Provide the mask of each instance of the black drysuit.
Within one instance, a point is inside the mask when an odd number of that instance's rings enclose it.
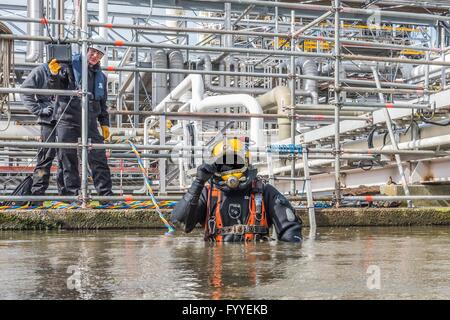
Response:
[[[300,242],[302,238],[301,232],[302,224],[301,220],[295,215],[294,210],[287,199],[274,187],[269,184],[264,184],[262,195],[268,223],[269,227],[274,225],[277,235],[278,240],[289,242]],[[185,226],[185,232],[190,233],[198,222],[204,227],[207,213],[207,203],[208,191],[206,187],[200,188],[194,183],[189,190],[177,204],[172,213],[172,222],[182,222]],[[223,226],[231,226],[237,224],[245,224],[248,218],[249,212],[249,205],[251,193],[251,183],[249,188],[245,190],[222,192],[221,206],[220,210]],[[226,242],[243,240],[242,235],[226,235],[222,240]],[[217,203],[211,202],[211,215],[215,212]]]
[[[54,97],[48,95],[22,94],[21,97],[24,104],[30,112],[38,118],[37,121],[41,128],[41,142],[56,142],[56,131],[55,127],[56,121],[54,110]],[[58,150],[54,148],[40,148],[37,157],[37,161],[33,175],[33,182],[31,190],[32,195],[43,195],[48,188],[52,164]],[[45,65],[40,65],[33,69],[21,86],[22,88],[39,89],[52,89],[52,85],[50,81],[50,74]],[[58,161],[57,182],[58,193],[62,195],[64,184],[62,169],[60,163]]]
[[[88,139],[93,143],[99,144],[104,142],[104,137],[99,133],[98,125],[110,126],[106,103],[107,95],[107,84],[105,75],[102,85],[104,89],[104,96],[100,99],[95,99],[94,93],[95,91],[95,72],[102,72],[99,65],[89,67],[88,82],[89,101],[88,106]],[[60,96],[56,99],[57,115],[61,117],[60,125],[58,125],[57,132],[58,141],[65,143],[77,143],[81,137],[81,99],[76,96],[72,97]],[[95,188],[98,194],[104,196],[113,194],[110,170],[107,161],[105,149],[92,149],[88,151],[88,162]],[[58,157],[62,163],[64,182],[64,195],[77,195],[81,187],[81,182],[79,172],[79,162],[77,149],[59,149],[58,153]],[[62,79],[61,84],[62,89],[67,89],[72,90],[79,89],[80,85],[75,81],[71,67],[63,66],[68,70],[66,78]]]

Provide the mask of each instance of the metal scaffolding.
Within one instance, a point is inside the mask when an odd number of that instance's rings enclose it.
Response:
[[[372,201],[425,199],[409,194],[407,164],[400,156],[421,158],[450,156],[450,151],[429,149],[450,143],[443,138],[427,145],[426,149],[401,147],[396,126],[412,131],[414,126],[444,125],[435,122],[447,120],[440,112],[448,107],[439,94],[446,94],[449,43],[445,28],[439,26],[438,22],[449,22],[450,17],[440,15],[343,6],[340,0],[330,0],[330,5],[250,0],[194,0],[208,15],[193,16],[152,14],[147,17],[127,15],[135,22],[123,23],[105,20],[108,6],[99,9],[103,19],[94,20],[87,0],[80,0],[80,8],[74,8],[74,18],[68,20],[63,17],[28,17],[0,15],[0,22],[38,24],[48,29],[54,25],[65,37],[63,41],[79,47],[83,62],[81,91],[34,89],[23,89],[16,86],[0,88],[0,94],[9,94],[11,102],[19,94],[80,96],[82,103],[82,127],[80,143],[56,143],[13,141],[0,141],[3,153],[0,159],[41,147],[76,148],[81,151],[81,197],[44,196],[23,198],[30,200],[81,200],[84,206],[91,200],[125,200],[125,196],[103,197],[91,195],[88,186],[88,150],[105,148],[111,152],[111,158],[131,159],[125,152],[117,156],[114,151],[130,151],[124,140],[142,135],[142,125],[145,131],[143,143],[135,145],[140,151],[145,150],[142,158],[157,159],[146,169],[154,171],[161,196],[165,196],[178,178],[179,190],[185,190],[187,174],[202,158],[201,154],[207,150],[203,143],[231,121],[237,122],[233,133],[245,128],[257,135],[256,126],[268,136],[281,132],[281,122],[289,131],[289,138],[250,147],[257,166],[263,171],[268,167],[263,160],[273,144],[299,146],[308,152],[292,152],[278,157],[279,171],[290,176],[266,174],[276,181],[290,184],[286,189],[293,197],[301,193],[297,187],[303,182],[306,190],[307,208],[313,213],[314,176],[321,173],[334,174],[333,205],[340,206],[343,201],[359,201],[367,198],[343,196],[345,177],[352,161],[366,161],[372,166],[392,162],[394,156],[405,194],[404,198],[373,196]],[[112,110],[117,129],[123,139],[115,144],[92,144],[88,139],[88,90],[86,53],[89,44],[101,44],[110,47],[110,60],[101,68],[115,79],[111,83]],[[280,85],[289,88],[284,105],[277,105],[278,101],[266,106],[247,104],[217,106],[216,93],[224,93],[224,102],[236,93],[252,97],[271,91]],[[348,148],[355,141],[369,141],[385,125],[392,149],[356,146]],[[181,66],[159,65],[153,60],[158,50],[183,53]],[[48,30],[47,36],[35,34],[0,34],[0,41],[55,41]],[[166,97],[154,103],[157,95],[154,80],[144,80],[149,75],[159,75],[167,85]],[[375,15],[383,25],[369,26],[361,19]],[[16,61],[16,66],[27,69],[40,64],[36,61]],[[151,23],[152,19],[184,22],[185,26]],[[92,39],[97,30],[107,31],[108,37],[105,41]],[[317,140],[304,138],[307,132],[318,132]],[[172,87],[168,80],[181,75],[181,80]],[[313,163],[322,164],[322,170],[310,170]],[[132,40],[121,35],[125,31],[132,31]],[[443,200],[443,196],[426,196],[427,199]],[[192,82],[179,89],[188,77]],[[264,18],[259,18],[263,8],[267,8]],[[414,135],[412,145],[421,140]],[[163,37],[155,42],[150,36]],[[386,31],[386,38],[376,35]],[[423,28],[436,29],[433,34]],[[149,199],[142,195],[132,199]],[[170,121],[177,121],[174,130]],[[379,113],[385,118],[381,123]],[[302,169],[304,177],[298,177]]]

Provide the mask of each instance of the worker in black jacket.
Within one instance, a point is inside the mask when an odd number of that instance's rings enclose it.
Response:
[[[268,239],[270,226],[274,225],[278,240],[290,242],[298,242],[302,241],[301,228],[301,220],[295,215],[294,210],[287,199],[271,185],[263,183],[257,176],[257,170],[249,164],[248,149],[245,142],[237,138],[232,138],[217,143],[212,150],[213,159],[199,166],[196,177],[188,191],[177,204],[172,213],[172,221],[184,223],[185,232],[191,232],[198,222],[205,227],[205,240],[218,241],[251,241]],[[205,186],[206,181],[210,181],[209,185]]]
[[[56,130],[55,125],[57,121],[54,112],[54,104],[55,97],[50,95],[28,94],[22,94],[21,98],[24,105],[31,113],[37,117],[37,122],[40,126],[42,142],[56,142]],[[48,189],[51,172],[52,163],[55,158],[57,150],[56,148],[40,148],[37,155],[37,160],[33,175],[33,181],[31,189],[32,195],[44,195],[46,190]],[[51,78],[60,71],[60,67],[53,58],[50,61],[34,68],[23,82],[20,88],[27,89],[54,89],[51,84]],[[59,164],[57,174],[57,185],[59,194],[62,193],[64,184],[61,167]],[[33,202],[36,204],[42,204],[42,202]]]
[[[107,51],[106,46],[95,44],[88,48],[87,56],[88,64],[88,90],[89,94],[88,111],[88,137],[91,143],[97,144],[102,143],[110,137],[110,125],[106,102],[107,98],[107,76],[101,71],[100,61]],[[56,102],[56,116],[61,118],[60,123],[57,128],[58,141],[65,143],[77,143],[81,137],[81,116],[82,110],[80,97],[58,96]],[[88,163],[97,193],[102,196],[113,196],[110,170],[107,161],[105,149],[90,149],[88,153]],[[59,149],[59,157],[62,163],[64,180],[64,195],[79,195],[81,184],[79,172],[79,162],[76,149]],[[62,85],[62,89],[75,90],[81,89],[82,67],[81,54],[73,55],[71,66],[61,65],[66,72],[61,73],[63,78],[59,80]],[[101,134],[99,130],[99,124],[101,128]]]

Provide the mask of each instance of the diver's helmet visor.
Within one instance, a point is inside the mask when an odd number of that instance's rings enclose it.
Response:
[[[218,169],[216,173],[214,174],[213,179],[217,184],[223,186],[225,185],[231,189],[237,189],[241,183],[246,181],[247,177],[247,172],[249,165],[249,155],[244,143],[238,139],[234,138],[232,139],[225,139],[214,146],[210,154],[211,154],[210,163],[214,163]]]
[[[238,161],[235,163],[224,163],[220,160],[215,163],[219,171],[214,174],[217,180],[218,180],[220,184],[226,184],[229,188],[233,189],[237,188],[242,181],[246,179],[245,173],[249,167],[242,161]]]

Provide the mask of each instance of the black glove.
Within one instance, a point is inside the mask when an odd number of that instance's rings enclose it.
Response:
[[[215,173],[218,171],[217,166],[213,164],[204,163],[198,167],[197,170],[196,181],[204,185],[213,175]]]
[[[193,182],[186,195],[188,198],[184,199],[189,202],[197,202],[206,182],[210,179],[215,172],[217,172],[217,168],[215,164],[204,163],[197,168],[197,173],[196,178]]]
[[[53,110],[54,110],[53,106],[49,105],[49,106],[44,107],[41,111],[39,115],[40,116],[51,116],[53,114]]]

